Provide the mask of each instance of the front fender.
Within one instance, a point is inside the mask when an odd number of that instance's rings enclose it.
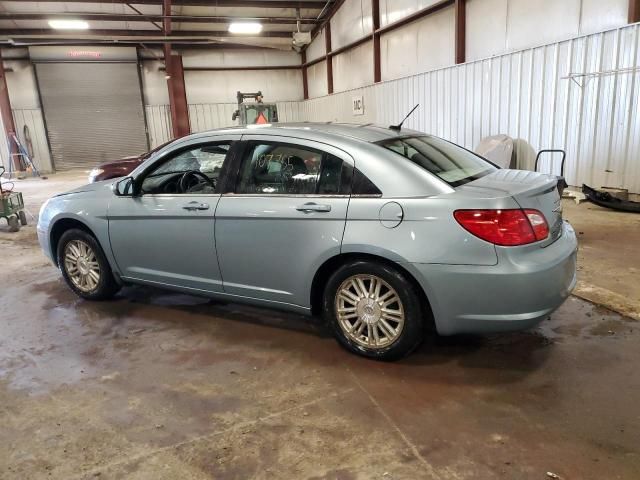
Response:
[[[62,222],[70,224],[77,223],[82,225],[94,235],[102,248],[113,272],[119,274],[110,246],[107,215],[108,199],[101,196],[95,197],[88,195],[75,195],[71,194],[52,198],[44,205],[41,211],[38,224],[38,235],[45,237],[41,242],[43,249],[48,248],[51,259],[56,263],[56,258],[54,233],[56,237],[61,233],[57,229]]]

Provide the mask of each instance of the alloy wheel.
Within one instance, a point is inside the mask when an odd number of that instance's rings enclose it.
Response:
[[[379,277],[365,274],[358,274],[347,278],[340,286],[337,291],[335,301],[335,309],[340,327],[349,339],[364,347],[371,349],[378,349],[387,348],[397,340],[401,334],[405,321],[404,307],[398,294],[389,284]]]
[[[101,270],[95,253],[89,245],[81,240],[72,240],[65,245],[64,256],[64,267],[68,276],[74,285],[80,290],[84,292],[90,292],[96,289],[100,280]]]

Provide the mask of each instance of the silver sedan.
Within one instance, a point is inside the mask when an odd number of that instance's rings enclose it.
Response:
[[[533,327],[557,308],[570,293],[576,282],[576,235],[563,219],[556,177],[532,172],[501,169],[472,153],[443,139],[414,131],[360,125],[298,124],[224,129],[186,136],[160,149],[125,178],[94,183],[51,198],[41,209],[37,233],[43,250],[60,269],[71,290],[88,300],[110,299],[124,284],[144,284],[227,300],[324,316],[341,345],[358,354],[381,359],[396,359],[410,353],[431,330],[443,335],[511,331]]]

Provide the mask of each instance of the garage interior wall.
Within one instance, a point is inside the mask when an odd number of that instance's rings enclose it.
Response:
[[[14,121],[18,136],[23,144],[25,144],[25,125],[30,133],[33,152],[33,162],[39,170],[47,173],[53,170],[44,121],[41,108],[35,79],[34,66],[28,58],[28,49],[16,49],[4,53],[7,84],[11,102]],[[7,149],[5,145],[3,152]],[[9,164],[5,162],[5,167]]]
[[[192,133],[237,124],[230,119],[237,108],[236,97],[237,91],[248,92],[262,91],[266,102],[277,101],[280,121],[294,121],[298,119],[298,106],[303,97],[302,75],[300,67],[300,56],[297,52],[261,49],[247,49],[243,50],[206,50],[184,51],[183,62],[189,114]],[[165,74],[160,60],[146,59],[142,63],[143,88],[151,143],[155,146],[165,142],[171,138],[171,125]],[[159,59],[162,53],[157,52]]]
[[[368,40],[332,58],[334,95],[327,95],[327,68],[325,59],[307,68],[309,100],[303,101],[301,70],[281,67],[300,65],[300,56],[293,52],[259,49],[184,51],[185,78],[192,132],[230,125],[236,90],[262,90],[266,101],[278,102],[281,121],[334,121],[395,123],[418,102],[421,106],[405,125],[439,135],[473,149],[483,136],[504,133],[517,139],[518,167],[532,168],[536,150],[544,148],[565,148],[568,153],[566,175],[570,184],[589,183],[627,188],[640,193],[638,104],[639,72],[621,70],[638,68],[638,25],[626,26],[628,0],[538,0],[466,0],[466,64],[454,65],[454,7],[447,7],[381,36],[381,83],[374,84],[372,42]],[[159,61],[141,49],[143,89],[151,145],[157,145],[169,139],[171,130],[165,74]],[[331,42],[334,50],[372,35],[371,0],[346,0],[331,20]],[[30,93],[32,69],[28,61],[7,59],[4,65],[19,64],[7,76],[16,123],[32,122],[34,131],[44,132],[37,96]],[[438,2],[433,0],[380,0],[380,22],[383,27]],[[307,62],[325,56],[325,29],[321,30],[306,50]],[[352,97],[363,95],[364,115],[353,115]],[[608,70],[615,73],[567,79],[568,73],[588,73]],[[272,70],[223,70],[219,69],[272,66]],[[39,160],[46,166],[48,151],[45,140]]]
[[[565,175],[569,184],[621,187],[640,193],[640,134],[639,103],[640,83],[639,24],[626,26],[628,0],[579,0],[530,2],[525,0],[467,0],[466,64],[454,65],[454,8],[448,7],[381,36],[381,84],[371,81],[373,62],[366,66],[367,60],[340,62],[336,60],[369,45],[370,41],[333,57],[334,94],[327,95],[325,59],[308,67],[309,100],[302,102],[301,119],[309,121],[370,122],[386,125],[395,124],[418,102],[421,106],[406,122],[405,126],[438,135],[473,150],[486,135],[506,134],[514,138],[519,168],[533,169],[536,153],[542,149],[559,148],[568,151]],[[380,0],[380,20],[383,27],[438,2],[423,0]],[[340,29],[349,28],[343,18],[354,18],[371,0],[347,0],[331,21],[332,41],[354,42],[363,36],[343,36]],[[307,60],[312,61],[326,55],[322,31],[307,49]],[[549,171],[559,165],[559,157],[541,157],[540,170]],[[353,97],[364,99],[364,114],[355,116],[352,107]],[[373,31],[366,20],[351,29],[370,37]],[[567,75],[605,71],[609,73],[569,79]],[[348,80],[337,80],[337,63]]]

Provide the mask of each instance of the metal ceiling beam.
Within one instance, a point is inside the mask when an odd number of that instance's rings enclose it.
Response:
[[[64,39],[64,38],[93,37],[157,37],[156,33],[161,33],[151,29],[145,30],[133,29],[129,30],[117,29],[95,29],[84,31],[59,31],[51,29],[4,29],[0,28],[0,36],[14,37],[12,36],[31,37],[45,36]],[[229,37],[238,39],[259,37],[270,38],[291,38],[293,32],[277,31],[264,31],[259,34],[253,34],[245,36],[230,33],[225,30],[210,31],[208,30],[175,30],[167,37],[178,39],[186,37]]]
[[[174,0],[172,3],[177,6],[195,6],[218,7],[232,7],[239,8],[243,7],[258,8],[275,8],[279,9],[288,8],[301,8],[321,10],[327,2],[320,0],[301,1],[255,0]],[[124,4],[128,3],[140,5],[162,5],[162,0],[38,0],[39,3],[83,3],[112,4]],[[25,0],[4,0],[15,3]]]
[[[116,14],[94,13],[0,13],[0,20],[6,20],[15,21],[28,20],[45,21],[53,19],[73,19],[89,21],[108,21],[131,22],[163,22],[165,17],[160,14]],[[298,22],[295,17],[225,16],[216,16],[172,15],[170,17],[172,23],[222,23],[226,24],[235,21],[244,20],[257,21],[269,24],[290,24],[294,25]],[[301,18],[300,22],[304,24],[317,24],[319,20],[312,18]]]

